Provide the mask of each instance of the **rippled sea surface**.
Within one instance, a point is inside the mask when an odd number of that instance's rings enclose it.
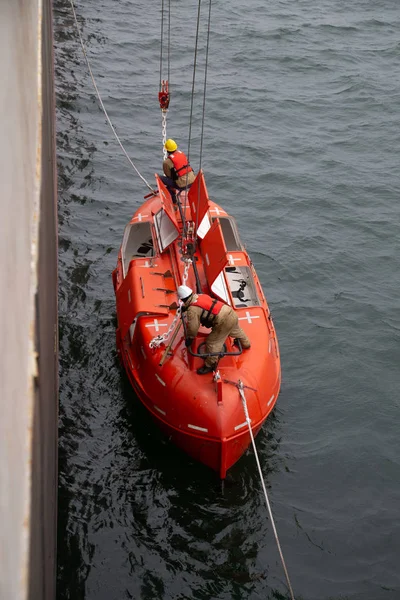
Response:
[[[255,263],[271,308],[280,343],[283,381],[276,409],[256,440],[283,552],[297,600],[398,600],[400,596],[400,454],[399,431],[400,391],[400,313],[399,309],[400,171],[400,6],[398,0],[247,0],[213,1],[203,161],[209,194],[236,217],[242,238]],[[125,225],[147,191],[119,149],[97,103],[78,40],[68,0],[54,0],[59,181],[60,357],[61,361],[58,600],[173,600],[288,599],[287,589],[252,450],[230,471],[224,487],[212,472],[188,459],[162,436],[139,403],[117,361],[115,346],[115,306],[111,277]],[[161,122],[158,101],[161,2],[154,0],[79,0],[77,12],[95,77],[111,118],[130,156],[150,183],[161,168]],[[167,134],[187,146],[197,2],[171,0],[171,101]],[[191,163],[198,169],[207,6],[203,0],[191,150]]]

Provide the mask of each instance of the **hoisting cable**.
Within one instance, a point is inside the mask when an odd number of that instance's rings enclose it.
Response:
[[[212,0],[209,0],[208,26],[207,29],[206,55],[205,62],[204,84],[203,95],[202,122],[201,129],[200,150],[199,165],[199,171],[201,170],[202,166],[203,137],[204,137],[205,110],[207,82],[208,62],[209,51],[210,35],[211,12],[211,8]],[[199,225],[198,220],[199,211],[200,193],[198,188],[198,197],[196,211],[195,234],[195,240],[197,240],[196,232]],[[198,185],[200,189],[200,178],[199,180]]]
[[[201,0],[198,0],[197,20],[196,31],[195,46],[193,68],[192,88],[191,93],[191,97],[190,112],[189,121],[188,144],[188,150],[187,154],[188,164],[190,164],[190,152],[191,136],[193,113],[194,94],[196,73],[197,59],[198,44],[199,34],[200,18],[201,8]],[[186,190],[184,207],[183,213],[186,214],[188,182],[188,173],[186,176],[186,183],[185,188]],[[186,222],[183,222],[182,237],[184,237],[186,232]]]
[[[209,10],[208,19],[207,36],[206,49],[205,66],[204,81],[203,98],[202,119],[201,134],[200,145],[199,170],[201,170],[202,164],[202,159],[203,141],[204,133],[205,111],[207,81],[208,64],[209,48],[210,32],[211,12],[211,8],[212,0],[209,0]]]
[[[192,121],[193,113],[194,93],[196,72],[197,58],[199,31],[200,18],[201,0],[198,0],[197,24],[196,29],[195,51],[194,55],[193,72],[192,84],[191,99],[190,113],[189,122],[188,145],[188,153],[187,155],[188,159],[189,164],[190,162],[190,151],[191,137]]]
[[[164,36],[164,0],[162,0],[161,13],[161,36],[160,51],[160,80],[158,97],[161,111],[162,111],[162,133],[163,155],[164,161],[167,157],[167,152],[165,148],[165,144],[167,136],[166,132],[167,122],[167,115],[170,99],[169,89],[170,69],[170,31],[171,13],[170,0],[168,0],[168,43],[167,66],[167,79],[163,79],[163,58]]]
[[[240,379],[237,385],[242,402],[244,411],[255,456],[266,503],[274,533],[278,549],[285,574],[290,594],[291,600],[295,600],[294,595],[289,576],[283,555],[280,544],[268,496],[264,481],[259,459],[251,426],[251,421],[249,417],[243,383]]]
[[[82,49],[87,65],[92,82],[101,107],[108,122],[114,135],[124,154],[135,171],[140,178],[151,192],[155,194],[155,191],[148,182],[141,174],[129,156],[122,143],[111,121],[104,105],[99,91],[91,68],[89,60],[83,40],[77,18],[74,5],[73,0],[70,0],[70,3],[74,18],[80,42]]]

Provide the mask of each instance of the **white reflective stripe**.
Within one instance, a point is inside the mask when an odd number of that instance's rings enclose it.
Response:
[[[163,386],[166,386],[166,383],[157,375],[159,374],[155,374],[155,376]]]
[[[268,402],[267,405],[268,406],[271,404],[275,397],[273,394],[272,396]]]
[[[131,302],[131,292],[129,288],[128,290],[128,300],[130,304]]]
[[[268,350],[269,354],[271,351],[271,339],[269,341]]]
[[[196,208],[195,203],[193,203],[192,208],[192,209],[194,213],[195,215],[196,213]]]
[[[247,421],[244,422],[239,425],[235,426],[235,431],[244,427],[247,425]]]
[[[147,359],[146,353],[145,352],[143,346],[141,346],[141,351],[144,358]]]
[[[188,424],[188,428],[189,428],[200,431],[204,432],[208,432],[208,429],[197,426],[190,424]]]
[[[206,253],[205,258],[208,266],[210,265],[210,261],[209,258],[208,253]]]
[[[166,412],[159,408],[158,406],[154,405],[153,405],[156,410],[163,415],[166,416]]]

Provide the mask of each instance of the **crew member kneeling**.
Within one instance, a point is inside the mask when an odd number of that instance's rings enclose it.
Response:
[[[211,332],[206,339],[206,353],[219,353],[223,348],[224,343],[228,336],[239,339],[244,349],[250,348],[250,342],[244,331],[239,327],[237,314],[231,307],[205,294],[196,295],[188,286],[183,285],[178,287],[178,297],[183,303],[182,311],[187,313],[187,333],[186,346],[191,345],[198,332],[200,325],[211,328]],[[211,372],[216,368],[219,358],[218,356],[208,356],[205,360],[204,365],[197,370],[197,373],[204,374]]]

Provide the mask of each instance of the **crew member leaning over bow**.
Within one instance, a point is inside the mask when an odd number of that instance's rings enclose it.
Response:
[[[231,307],[205,294],[196,295],[188,286],[183,285],[178,287],[178,297],[183,303],[182,311],[187,314],[187,333],[186,346],[190,346],[197,335],[200,325],[211,328],[211,332],[206,339],[206,353],[219,353],[223,348],[224,343],[228,336],[239,339],[244,349],[250,348],[250,342],[244,331],[239,327],[237,314]],[[205,359],[204,365],[197,370],[197,373],[204,374],[211,372],[216,368],[219,358],[218,356],[210,356]]]
[[[173,202],[176,202],[176,197],[175,190],[189,188],[195,179],[195,175],[191,167],[185,154],[179,150],[175,140],[169,139],[165,142],[164,147],[168,153],[167,157],[163,162],[163,166],[164,176],[160,177],[170,192]]]

